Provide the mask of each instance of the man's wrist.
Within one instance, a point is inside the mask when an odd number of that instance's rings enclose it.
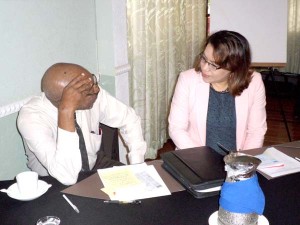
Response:
[[[74,119],[75,110],[69,109],[60,109],[59,107],[58,112],[58,127],[62,129],[67,131],[74,132],[75,130],[75,117]]]

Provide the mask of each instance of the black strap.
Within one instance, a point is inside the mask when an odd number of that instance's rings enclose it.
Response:
[[[81,154],[82,162],[82,171],[88,171],[90,170],[86,147],[82,131],[76,120],[76,114],[75,116],[75,125],[76,131],[79,137],[79,146]]]

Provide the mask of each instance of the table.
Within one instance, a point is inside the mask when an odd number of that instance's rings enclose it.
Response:
[[[148,199],[144,199],[140,205],[136,205],[128,204],[124,205],[112,204],[105,204],[101,199],[86,198],[72,195],[68,195],[69,199],[80,209],[79,215],[71,208],[62,196],[61,191],[68,187],[61,184],[51,177],[41,177],[41,179],[53,185],[43,196],[31,201],[20,201],[9,198],[5,193],[0,193],[0,224],[5,225],[34,225],[39,218],[50,215],[60,217],[62,225],[81,225],[118,224],[122,225],[126,224],[135,225],[191,225],[195,224],[200,225],[208,224],[208,219],[210,215],[218,209],[218,203],[219,197],[215,196],[202,199],[196,199],[186,191],[176,192],[169,196]],[[265,195],[266,203],[264,214],[269,221],[271,225],[292,225],[299,224],[300,218],[300,173],[297,173],[269,180],[258,174],[259,183]],[[16,181],[13,180],[0,182],[0,189],[7,188]],[[79,180],[89,177],[92,173],[80,173]],[[300,155],[300,148],[289,148],[287,149]],[[278,146],[279,150],[285,148]],[[300,147],[300,142],[295,144]]]

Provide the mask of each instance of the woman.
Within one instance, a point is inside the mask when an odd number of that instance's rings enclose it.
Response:
[[[206,42],[204,50],[197,58],[195,62],[194,68],[181,73],[178,80],[171,105],[171,109],[169,117],[169,134],[178,149],[188,148],[208,145],[221,154],[225,154],[224,149],[235,150],[243,150],[262,147],[267,128],[265,107],[266,103],[265,88],[260,74],[250,69],[251,60],[251,56],[249,44],[245,37],[236,32],[223,30],[215,33],[210,36]]]

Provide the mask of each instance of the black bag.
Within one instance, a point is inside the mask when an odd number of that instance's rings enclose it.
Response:
[[[208,146],[201,147],[179,150],[168,152],[160,155],[163,161],[162,167],[167,171],[185,187],[194,197],[198,198],[202,198],[219,194],[220,189],[210,191],[206,189],[221,187],[226,177],[225,164],[223,160],[223,156],[219,154]]]

